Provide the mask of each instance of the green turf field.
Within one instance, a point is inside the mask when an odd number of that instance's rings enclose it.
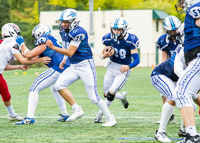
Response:
[[[25,125],[17,126],[13,124],[16,122],[8,122],[7,115],[7,111],[2,101],[0,105],[0,142],[17,142],[15,143],[24,142],[22,143],[31,142],[31,143],[38,142],[78,142],[82,143],[87,142],[93,143],[94,142],[138,142],[142,143],[147,142],[157,142],[150,139],[155,137],[154,136],[155,131],[160,127],[155,123],[160,119],[162,104],[161,97],[158,91],[151,85],[150,80],[151,69],[143,68],[135,68],[132,72],[126,84],[122,90],[126,90],[128,93],[128,100],[130,104],[128,109],[125,109],[116,98],[110,108],[111,113],[115,115],[118,125],[110,128],[101,127],[101,124],[94,124],[93,121],[99,108],[96,105],[92,104],[87,96],[84,86],[81,80],[77,81],[72,85],[69,88],[79,105],[81,105],[85,114],[84,118],[79,119],[75,122],[70,123],[68,122],[57,122],[60,111],[54,97],[49,88],[44,90],[40,93],[39,100],[35,115],[36,121],[38,123],[31,125]],[[27,111],[29,88],[36,77],[35,72],[41,73],[47,69],[42,68],[40,69],[31,69],[27,71],[27,74],[23,74],[23,72],[18,70],[16,71],[6,71],[3,75],[7,82],[12,96],[11,100],[16,113],[26,117]],[[174,112],[176,120],[176,124],[172,124],[168,125],[167,130],[168,137],[177,139],[178,137],[177,133],[179,129],[181,121],[179,112],[176,107]],[[103,99],[103,79],[106,69],[104,68],[97,68],[98,84],[98,91]],[[72,115],[72,108],[66,103],[69,115]],[[198,118],[196,121],[197,130],[200,130],[199,123],[200,125],[200,121]],[[13,74],[18,71],[18,75]],[[196,111],[196,117],[199,117]],[[105,122],[105,117],[102,122]],[[141,117],[148,117],[146,118],[139,118]],[[171,142],[177,142],[176,140]]]

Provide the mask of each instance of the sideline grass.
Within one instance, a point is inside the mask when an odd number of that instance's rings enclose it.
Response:
[[[70,91],[74,94],[76,100],[82,107],[86,117],[94,117],[94,118],[82,118],[73,123],[61,122],[57,122],[57,118],[36,118],[36,124],[32,125],[15,126],[13,122],[8,122],[8,119],[4,118],[0,118],[0,142],[15,142],[20,143],[29,142],[33,143],[48,142],[92,142],[139,142],[141,143],[148,142],[152,143],[157,141],[151,140],[121,140],[118,138],[153,138],[155,132],[159,127],[156,123],[159,118],[161,113],[162,103],[159,92],[151,86],[150,79],[151,69],[147,68],[137,68],[132,71],[127,83],[121,91],[126,90],[128,93],[128,100],[130,104],[128,109],[124,109],[120,103],[116,98],[110,108],[111,113],[115,115],[115,117],[131,117],[129,118],[123,118],[117,119],[118,125],[111,128],[105,128],[101,127],[101,124],[94,124],[93,121],[97,112],[99,110],[97,106],[91,103],[87,95],[82,81],[80,80],[69,86]],[[24,75],[22,71],[17,70],[17,71],[6,71],[3,75],[8,84],[12,98],[11,100],[16,113],[18,113],[23,116],[26,116],[27,112],[28,96],[28,90],[34,80],[39,75],[35,75],[35,71],[41,73],[47,69],[42,68],[40,69],[31,69]],[[54,97],[48,88],[40,93],[38,105],[36,109],[35,117],[50,116],[57,116],[60,112]],[[178,138],[177,134],[181,122],[181,118],[176,118],[176,124],[170,124],[167,128],[167,133],[169,138]],[[97,68],[98,91],[101,97],[104,99],[103,94],[103,80],[106,70],[105,68]],[[0,105],[0,116],[7,116],[7,111],[2,102]],[[66,103],[69,115],[73,114],[72,113],[71,107]],[[180,114],[176,107],[174,113],[176,117],[180,117]],[[200,120],[196,120],[197,130],[200,130],[199,126]],[[156,118],[135,118],[133,117],[158,117]],[[197,111],[195,117],[199,117]],[[18,72],[18,76],[13,73]],[[105,122],[105,117],[102,121]],[[171,142],[177,142],[176,140]]]

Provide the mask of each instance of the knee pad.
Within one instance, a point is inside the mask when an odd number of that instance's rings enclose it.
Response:
[[[115,95],[114,95],[109,92],[108,91],[107,98],[108,101],[113,101],[115,97]]]
[[[10,93],[7,91],[6,93],[5,91],[3,95],[0,96],[2,96],[2,100],[5,101],[10,101],[11,97]]]

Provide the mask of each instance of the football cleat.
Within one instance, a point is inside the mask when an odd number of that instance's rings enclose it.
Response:
[[[81,106],[79,105],[75,111],[74,111],[73,115],[69,117],[66,121],[68,122],[72,122],[78,119],[79,118],[83,117],[84,115],[84,113]]]
[[[185,137],[186,136],[186,132],[180,129],[179,128],[178,135],[180,137]]]
[[[103,115],[102,111],[100,110],[97,114],[96,119],[95,117],[94,123],[101,123],[101,122]]]
[[[35,119],[34,118],[30,118],[26,117],[23,121],[15,123],[15,125],[19,125],[28,124],[32,124],[36,123]]]
[[[57,121],[65,122],[69,117],[69,115],[63,116],[65,115],[59,114],[61,116]]]
[[[172,114],[168,122],[170,124],[174,124],[175,122],[175,116],[176,115]],[[155,123],[160,124],[161,121],[158,121]]]
[[[101,125],[104,127],[110,127],[118,125],[117,124],[117,123],[113,114],[112,114],[109,120],[105,121],[107,122]]]
[[[156,130],[155,135],[155,139],[161,142],[171,142],[171,141],[168,137],[167,139],[167,134],[164,132],[158,132],[158,130]]]
[[[129,105],[129,102],[127,100],[127,93],[128,92],[124,91],[120,94],[122,94],[123,99],[120,100],[122,105],[123,105],[125,109],[127,109]]]
[[[8,115],[9,121],[20,121],[24,120],[24,118],[17,114],[16,113],[15,117],[12,117]]]
[[[200,143],[200,137],[198,133],[196,136],[191,136],[189,135],[191,134],[187,133],[183,140],[182,140],[176,143]]]

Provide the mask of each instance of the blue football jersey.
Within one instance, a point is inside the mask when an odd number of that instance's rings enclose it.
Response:
[[[168,54],[170,58],[173,54],[175,50],[180,43],[177,39],[175,42],[168,40],[168,38],[167,34],[164,34],[160,36],[157,43],[156,47],[161,50],[164,51],[166,51]]]
[[[61,54],[51,49],[47,46],[45,51],[39,56],[42,57],[46,57],[46,56],[51,58],[51,62],[48,64],[46,65],[50,68],[53,68],[55,71],[62,72],[68,67],[70,66],[70,63],[68,59],[63,67],[65,68],[63,70],[59,68],[59,66],[61,62],[63,59],[64,55]],[[62,48],[58,42],[53,36],[49,35],[43,35],[41,36],[37,39],[35,43],[35,47],[39,46],[37,45],[45,44],[47,40],[51,40],[56,47]]]
[[[200,46],[200,27],[198,27],[195,23],[196,19],[200,18],[200,3],[197,3],[195,4],[188,9],[186,14],[185,21],[184,34],[185,32],[184,48],[184,52],[186,52],[190,50]]]
[[[88,36],[86,30],[79,26],[77,27],[69,32],[70,33],[66,33],[64,30],[60,31],[60,33],[63,43],[63,48],[67,49],[68,48],[71,41],[81,41],[81,42],[78,48],[72,57],[69,57],[70,63],[75,64],[80,62],[86,59],[90,59],[94,58],[92,56],[92,52],[90,47],[88,43]]]
[[[180,53],[181,50],[183,50],[181,44],[178,45],[180,46],[177,46],[176,50],[172,56],[164,62],[162,63],[157,67],[153,70],[151,76],[162,74],[160,75],[164,75],[169,78],[173,81],[178,81],[178,77],[174,72],[174,65],[175,65],[174,61],[176,57],[176,55]]]
[[[139,41],[137,37],[133,34],[127,33],[127,34],[123,39],[119,40],[116,41],[112,38],[111,33],[109,33],[104,36],[103,36],[102,40],[104,45],[108,46],[112,46],[114,48],[115,52],[115,54],[114,55],[110,57],[110,60],[116,63],[127,65],[129,65],[131,62],[132,57],[131,52],[132,49],[136,49],[139,45]]]

